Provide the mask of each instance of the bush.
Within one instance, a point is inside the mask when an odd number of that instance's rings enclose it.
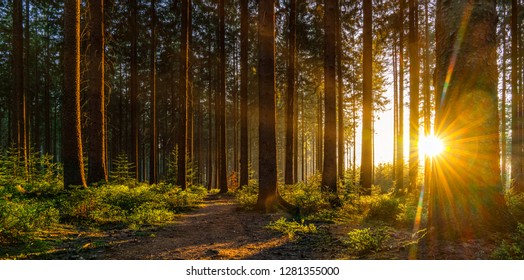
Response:
[[[360,256],[370,252],[374,252],[380,250],[385,242],[389,239],[390,236],[388,232],[389,228],[385,227],[373,228],[375,229],[368,228],[360,229],[356,229],[352,231],[347,234],[347,238],[344,242],[353,252]]]
[[[290,239],[294,239],[297,234],[309,234],[316,233],[318,228],[313,224],[304,224],[303,220],[299,223],[295,221],[288,221],[283,217],[278,220],[274,222],[270,222],[266,227],[267,228],[280,232],[284,234],[287,234]]]
[[[27,201],[17,202],[0,199],[0,241],[7,242],[24,240],[39,231],[50,227],[58,223],[59,219],[59,212],[52,204],[43,202],[31,201]]]
[[[507,241],[508,240],[503,240],[499,246],[495,249],[491,257],[495,259],[516,260],[524,260],[524,224],[519,223],[516,231],[512,236],[511,240]]]
[[[175,212],[195,206],[202,200],[207,193],[206,189],[200,186],[193,186],[182,191],[180,188],[162,184],[156,185],[141,184],[134,188],[124,185],[105,185],[98,188],[79,189],[70,191],[61,201],[64,218],[81,223],[104,225],[102,224],[115,224],[119,223],[128,225],[139,226],[145,224],[157,224],[172,221]]]
[[[510,211],[517,220],[521,222],[524,222],[524,193],[520,193],[516,194],[510,191],[511,192],[506,193],[506,200]]]
[[[255,181],[241,188],[236,190],[235,194],[238,202],[239,203],[241,208],[243,209],[250,210],[254,209],[255,206],[257,201],[258,195],[258,185]]]
[[[389,223],[393,223],[397,221],[397,216],[402,212],[403,206],[398,198],[396,198],[389,194],[385,194],[383,195],[378,195],[366,197],[361,197],[361,205],[363,209],[367,210],[366,218],[369,220],[380,221]]]
[[[311,180],[307,184],[303,182],[300,182],[294,185],[282,188],[282,195],[287,201],[296,206],[300,208],[301,213],[306,215],[316,213],[324,209],[327,209],[331,207],[328,201],[324,195],[321,191],[320,186],[320,182],[317,180]]]

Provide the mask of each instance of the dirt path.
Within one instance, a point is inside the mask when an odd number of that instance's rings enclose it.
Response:
[[[205,201],[203,207],[184,215],[173,224],[162,228],[150,236],[136,237],[113,243],[103,254],[103,259],[250,259],[295,259],[314,258],[312,249],[299,246],[286,237],[263,227],[284,214],[262,214],[254,212],[247,212],[238,210],[238,205],[232,197],[214,197],[210,196]]]

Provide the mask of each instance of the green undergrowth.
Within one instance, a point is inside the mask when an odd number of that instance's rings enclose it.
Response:
[[[411,228],[417,218],[421,224],[427,220],[427,208],[417,209],[418,199],[414,196],[407,196],[399,197],[390,192],[384,193],[379,186],[373,187],[372,195],[366,196],[358,194],[358,189],[347,185],[339,188],[340,207],[330,207],[329,198],[320,190],[320,177],[314,176],[306,183],[302,182],[292,185],[279,185],[279,192],[285,200],[299,208],[301,217],[307,221],[334,223],[345,223],[349,221],[376,224],[384,224],[392,226]],[[255,181],[235,192],[237,200],[243,209],[253,209],[257,201],[258,185]]]
[[[383,227],[366,228],[360,229],[356,229],[349,232],[343,242],[349,249],[351,253],[355,254],[359,256],[369,253],[375,252],[380,250],[385,242],[390,238],[389,229],[388,227],[382,226]]]
[[[317,227],[313,224],[306,224],[303,219],[301,222],[293,221],[288,221],[283,217],[275,221],[270,223],[265,227],[272,230],[280,232],[287,235],[290,239],[294,239],[297,235],[304,234],[313,234],[317,233]]]
[[[193,186],[183,190],[173,185],[161,183],[152,185],[144,184],[123,185],[119,184],[106,184],[95,187],[84,188],[80,187],[64,190],[62,185],[43,183],[29,183],[22,185],[14,185],[0,186],[0,243],[7,244],[36,240],[44,230],[50,230],[63,224],[67,224],[90,228],[123,227],[134,229],[150,225],[157,226],[173,221],[175,214],[196,207],[207,194],[207,190],[199,186]]]
[[[512,234],[510,239],[502,241],[497,248],[493,251],[492,256],[493,259],[516,260],[524,260],[524,224],[519,223],[515,232]]]

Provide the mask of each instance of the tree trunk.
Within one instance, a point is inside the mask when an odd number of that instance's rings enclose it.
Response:
[[[286,126],[285,147],[285,165],[284,176],[285,174],[284,183],[290,185],[295,183],[295,179],[293,176],[293,164],[294,166],[293,158],[294,146],[293,148],[295,134],[294,129],[294,122],[295,107],[294,103],[295,91],[295,73],[296,33],[295,29],[296,21],[296,0],[291,0],[289,6],[288,33],[289,31],[288,46],[288,58],[287,81],[286,106],[285,119]]]
[[[419,157],[418,147],[419,135],[419,85],[420,81],[419,77],[420,69],[419,55],[418,34],[418,0],[409,0],[409,48],[410,70],[410,146],[409,169],[409,175],[410,179],[409,192],[414,192],[417,188],[418,177]]]
[[[241,70],[240,93],[240,133],[240,179],[239,186],[242,187],[248,185],[248,109],[248,52],[249,44],[248,40],[249,22],[249,16],[248,1],[240,1],[241,27],[240,42],[241,40],[240,61]]]
[[[218,139],[219,143],[218,152],[218,157],[219,161],[218,166],[218,182],[220,190],[220,193],[224,193],[228,192],[227,179],[226,143],[225,115],[226,113],[225,109],[226,95],[226,82],[225,77],[226,67],[225,44],[225,23],[224,0],[219,0],[219,39],[219,57],[220,61],[219,66],[219,96],[218,100],[219,104],[218,120],[219,124]]]
[[[521,109],[520,106],[522,99],[518,89],[519,72],[518,71],[518,40],[520,31],[518,28],[519,5],[517,0],[512,0],[511,33],[511,78],[512,100],[512,124],[511,163],[511,171],[512,187],[515,192],[524,192],[524,184],[522,154],[523,156],[522,147],[522,132],[521,130],[522,122],[520,118],[520,113]]]
[[[131,44],[130,73],[130,96],[131,138],[130,155],[131,153],[130,161],[133,165],[132,170],[135,179],[138,180],[139,172],[139,164],[138,160],[139,158],[139,141],[138,108],[138,75],[137,52],[137,15],[138,11],[136,0],[131,0],[130,6],[131,12],[130,28]]]
[[[497,98],[496,27],[496,0],[485,0],[472,2],[467,0],[447,1],[439,0],[437,4],[436,35],[436,102],[436,134],[443,140],[446,147],[443,153],[434,159],[432,181],[430,185],[429,214],[430,240],[437,246],[440,239],[457,240],[464,240],[486,235],[495,231],[505,231],[511,229],[515,224],[509,213],[500,189],[499,132],[499,122]]]
[[[14,77],[12,104],[11,108],[12,112],[11,123],[12,134],[11,144],[14,144],[17,150],[17,157],[20,159],[22,151],[21,152],[23,142],[22,135],[23,131],[22,124],[23,119],[22,115],[24,112],[21,105],[25,95],[24,88],[24,66],[23,43],[23,21],[22,8],[23,10],[22,0],[13,0],[13,35],[12,39],[13,79]]]
[[[157,94],[156,71],[156,23],[157,19],[156,10],[156,0],[151,0],[151,36],[150,65],[150,146],[149,161],[150,159],[149,168],[149,180],[150,184],[156,184],[158,181],[157,177],[158,175],[158,158],[157,160],[158,151],[157,108]]]
[[[343,181],[345,176],[345,164],[344,166],[345,158],[345,148],[344,141],[345,143],[344,126],[344,92],[343,73],[342,56],[343,58],[342,43],[342,33],[341,12],[340,5],[337,5],[336,28],[337,29],[336,33],[337,71],[337,87],[338,119],[338,178]]]
[[[45,47],[46,51],[45,54],[44,80],[44,98],[43,102],[44,120],[44,154],[50,155],[52,153],[51,144],[51,114],[50,105],[51,107],[50,88],[51,83],[50,70],[51,65],[50,58],[50,33],[49,29],[50,24],[49,19],[49,11],[46,11],[46,18],[45,41]]]
[[[259,81],[259,190],[256,209],[265,212],[270,211],[279,206],[289,209],[293,208],[279,196],[277,185],[277,162],[276,139],[275,127],[276,119],[275,101],[276,97],[275,80],[275,23],[274,0],[259,0],[259,27],[258,31],[259,43],[259,68],[257,72]]]
[[[178,166],[176,184],[185,190],[186,186],[186,151],[187,129],[186,123],[187,115],[188,83],[188,56],[189,48],[188,44],[189,34],[189,8],[190,10],[189,0],[182,0],[181,5],[181,30],[180,61],[180,66],[179,89],[180,87],[178,102],[179,115],[178,122],[178,133],[176,134],[177,144],[177,168]]]
[[[324,28],[325,28],[324,55],[324,82],[325,86],[324,101],[325,111],[324,109],[325,118],[323,156],[322,181],[321,186],[324,193],[328,194],[330,202],[332,206],[338,206],[340,202],[337,195],[337,165],[336,144],[337,142],[336,131],[336,33],[337,29],[336,26],[338,15],[338,1],[326,0],[325,5]]]
[[[399,85],[398,100],[398,123],[397,146],[397,157],[396,182],[396,189],[397,193],[401,193],[405,191],[404,186],[404,42],[404,18],[405,0],[400,0],[399,15],[400,20],[398,34],[399,32],[399,74],[398,81]]]
[[[362,148],[360,181],[361,191],[364,195],[371,195],[372,175],[373,166],[372,165],[372,114],[373,106],[372,79],[373,75],[372,66],[372,5],[371,1],[363,1],[363,13],[364,17],[363,28],[363,106],[362,129]]]
[[[88,112],[89,124],[87,132],[89,136],[88,149],[88,160],[89,166],[87,180],[88,184],[96,183],[100,181],[107,181],[107,170],[105,158],[106,149],[105,132],[105,119],[104,72],[105,68],[104,51],[104,8],[103,0],[90,0],[90,14],[89,29],[90,38],[88,80],[89,78],[88,91],[89,96],[88,105]]]
[[[74,185],[80,185],[86,187],[86,182],[84,176],[84,165],[82,155],[81,117],[80,106],[80,0],[66,0],[64,6],[64,89],[62,113],[62,144],[64,179],[64,187],[68,188]]]
[[[501,115],[501,154],[502,158],[501,163],[502,187],[505,189],[507,185],[507,142],[506,105],[506,93],[507,89],[506,76],[507,78],[506,71],[507,65],[506,61],[507,31],[506,33],[507,21],[506,4],[502,2],[502,22],[501,26],[502,32],[502,78]]]

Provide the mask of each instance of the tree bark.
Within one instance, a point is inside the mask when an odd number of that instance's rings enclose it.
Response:
[[[259,25],[258,33],[259,43],[258,69],[259,89],[259,191],[257,200],[256,209],[265,212],[271,211],[277,207],[283,207],[287,209],[293,208],[280,197],[277,187],[277,160],[275,124],[276,124],[276,117],[275,102],[276,98],[275,79],[275,23],[274,0],[260,0],[258,13]]]
[[[139,155],[139,137],[138,104],[138,73],[137,50],[137,34],[138,30],[137,25],[137,17],[138,9],[136,0],[131,0],[130,4],[131,14],[130,26],[131,46],[130,69],[130,102],[131,132],[130,161],[133,165],[131,170],[134,174],[134,178],[138,181],[139,171],[139,161],[138,163]]]
[[[66,0],[64,4],[64,88],[62,116],[62,144],[64,179],[64,187],[68,188],[74,185],[80,185],[86,188],[86,183],[84,175],[84,166],[82,154],[81,115],[80,110],[80,0]]]
[[[399,31],[398,29],[399,37],[399,74],[398,81],[399,85],[398,100],[398,124],[397,147],[397,157],[396,182],[396,192],[401,193],[405,191],[404,186],[404,18],[405,0],[400,0],[399,15]]]
[[[158,158],[157,160],[158,150],[157,107],[157,94],[156,71],[156,45],[157,41],[156,34],[156,23],[157,19],[156,8],[156,0],[151,0],[150,6],[151,22],[151,38],[150,61],[150,146],[149,161],[150,159],[149,168],[149,180],[150,184],[156,184],[158,181]]]
[[[289,31],[288,46],[288,58],[287,81],[286,106],[285,119],[286,126],[285,147],[285,165],[284,176],[285,174],[284,183],[290,185],[295,183],[295,179],[293,175],[293,170],[295,162],[293,162],[294,154],[293,156],[294,148],[294,138],[295,134],[294,129],[295,99],[294,101],[295,93],[295,74],[296,40],[296,0],[291,0],[289,6],[288,33]]]
[[[419,99],[420,69],[418,35],[418,0],[409,0],[409,32],[408,36],[409,44],[410,74],[410,141],[409,174],[410,179],[409,192],[413,192],[417,189],[419,160],[418,144],[419,138]]]
[[[437,5],[436,34],[436,135],[444,141],[445,148],[443,153],[434,159],[432,180],[430,184],[429,215],[430,241],[439,246],[439,239],[464,240],[486,235],[495,231],[506,231],[512,229],[515,223],[508,211],[500,189],[499,132],[499,122],[497,98],[497,79],[496,0],[471,1],[467,0],[447,1],[438,0]]]
[[[220,61],[219,66],[219,99],[218,97],[219,107],[218,117],[219,125],[219,135],[218,139],[219,143],[218,152],[218,157],[219,161],[218,166],[218,180],[220,191],[220,193],[224,193],[228,192],[227,179],[226,143],[225,115],[226,113],[225,109],[226,95],[226,82],[225,77],[226,67],[225,44],[225,11],[224,13],[225,5],[224,0],[219,0],[219,51],[219,57]]]
[[[338,156],[338,179],[343,181],[345,176],[345,156],[344,113],[345,106],[344,105],[344,90],[342,56],[343,58],[342,43],[342,29],[341,14],[340,3],[337,7],[336,26],[337,30],[336,32],[337,72],[337,87],[338,119],[338,127],[337,129],[338,133],[337,138],[338,136]]]
[[[331,206],[338,206],[340,203],[337,193],[337,163],[336,148],[337,144],[336,129],[336,30],[336,26],[338,15],[338,1],[334,0],[325,0],[325,5],[324,28],[325,28],[324,55],[324,85],[325,83],[324,104],[325,108],[324,112],[325,116],[324,131],[324,151],[321,186],[323,191],[328,195]]]
[[[361,168],[360,180],[361,192],[365,195],[371,195],[372,175],[373,166],[372,165],[372,109],[373,102],[372,83],[373,72],[372,67],[372,5],[371,1],[363,1],[363,13],[364,17],[363,28],[363,106],[362,129],[362,145]]]
[[[511,78],[512,100],[511,107],[512,105],[512,141],[511,146],[512,150],[511,155],[511,169],[512,189],[518,193],[524,191],[523,163],[522,138],[522,122],[520,116],[521,107],[520,106],[522,99],[518,89],[519,72],[517,66],[519,61],[518,56],[518,46],[520,30],[519,31],[518,24],[519,6],[517,0],[512,0],[511,31]]]
[[[104,79],[105,69],[104,46],[104,5],[103,0],[90,0],[89,6],[90,10],[89,30],[90,38],[88,79],[89,79],[88,90],[89,97],[88,104],[88,116],[89,120],[88,131],[89,138],[88,145],[88,160],[89,166],[87,180],[88,184],[96,183],[100,181],[107,181],[106,153],[105,124],[105,112]]]
[[[248,185],[248,111],[248,61],[248,44],[249,18],[248,1],[240,1],[241,25],[241,30],[240,39],[241,43],[240,58],[241,71],[240,92],[240,132],[240,179],[239,186],[242,187]]]
[[[189,48],[188,44],[189,36],[189,8],[190,10],[189,0],[182,0],[181,5],[181,30],[180,61],[180,68],[179,87],[180,89],[178,101],[179,116],[178,121],[178,133],[176,134],[177,144],[177,168],[178,166],[176,184],[185,190],[186,186],[186,151],[187,129],[186,123],[187,119],[188,80],[188,58]]]

